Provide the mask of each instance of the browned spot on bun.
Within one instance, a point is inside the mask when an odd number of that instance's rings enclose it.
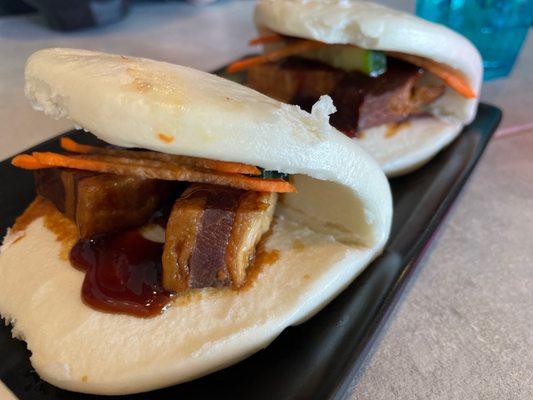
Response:
[[[87,375],[83,375],[81,379],[83,383],[84,382],[87,382],[88,380],[88,379]]]
[[[158,133],[157,135],[159,139],[160,140],[165,143],[170,143],[174,140],[174,136],[168,134],[162,133]]]
[[[152,84],[146,79],[144,79],[142,72],[132,66],[128,66],[126,70],[127,74],[133,78],[132,82],[126,85],[127,88],[142,93],[152,90]],[[130,64],[130,60],[126,57],[121,56],[126,63]]]
[[[58,211],[52,203],[42,197],[38,196],[34,200],[21,216],[18,217],[12,229],[13,233],[23,231],[35,220],[42,217],[44,218],[44,226],[55,234],[57,240],[61,242],[61,252],[60,256],[65,259],[68,259],[68,253],[78,239],[78,231],[76,226],[73,222]]]
[[[306,247],[304,243],[300,240],[298,239],[294,239],[292,242],[292,249],[297,251],[301,251],[302,250]]]
[[[133,82],[133,86],[135,90],[141,93],[144,93],[152,89],[152,85],[148,82],[139,78],[135,78]]]

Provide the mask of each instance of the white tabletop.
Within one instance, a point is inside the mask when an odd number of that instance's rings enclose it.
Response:
[[[420,271],[411,283],[353,386],[351,399],[430,399],[501,398],[530,399],[533,386],[533,250],[533,121],[532,102],[533,78],[530,74],[533,57],[533,39],[530,35],[511,77],[487,83],[482,91],[482,100],[503,108],[505,116],[498,137],[494,139],[480,165],[422,260]],[[84,48],[152,58],[187,65],[209,71],[251,51],[245,43],[255,34],[251,18],[253,3],[245,1],[224,1],[208,7],[195,7],[181,3],[136,4],[129,16],[121,22],[107,27],[66,34],[49,30],[37,16],[0,17],[0,160],[70,128],[69,121],[54,121],[31,109],[23,95],[23,71],[25,59],[36,49],[55,46]],[[387,1],[408,9],[413,2]]]

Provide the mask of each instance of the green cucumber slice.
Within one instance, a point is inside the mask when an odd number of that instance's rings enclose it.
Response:
[[[383,52],[364,49],[349,45],[329,45],[301,54],[302,57],[315,60],[320,61],[331,66],[348,72],[355,71],[359,71],[373,77],[379,76],[386,71],[386,56]]]
[[[279,179],[288,180],[289,176],[288,174],[272,170],[266,170],[259,167],[258,168],[260,169],[261,173],[260,178],[267,179]]]

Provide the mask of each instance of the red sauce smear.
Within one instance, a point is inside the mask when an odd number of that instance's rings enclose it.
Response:
[[[82,299],[89,305],[98,310],[115,313],[123,313],[141,317],[147,317],[154,316],[162,312],[169,303],[173,294],[163,289],[161,281],[163,244],[145,239],[136,229],[116,234],[102,235],[86,240],[79,240],[70,252],[70,260],[73,266],[87,272],[82,287]]]

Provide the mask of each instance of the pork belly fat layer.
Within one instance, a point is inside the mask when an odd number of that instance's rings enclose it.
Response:
[[[230,286],[239,287],[245,282],[247,269],[253,257],[256,246],[262,236],[270,227],[277,199],[277,193],[247,191],[212,185],[192,184],[175,203],[167,224],[166,239],[163,256],[163,284],[166,290],[179,291],[191,288]]]
[[[155,180],[109,174],[102,174],[64,169],[50,168],[34,171],[37,193],[51,201],[57,208],[76,223],[81,238],[86,238],[99,234],[123,230],[144,224],[167,197],[170,191],[168,183]]]

